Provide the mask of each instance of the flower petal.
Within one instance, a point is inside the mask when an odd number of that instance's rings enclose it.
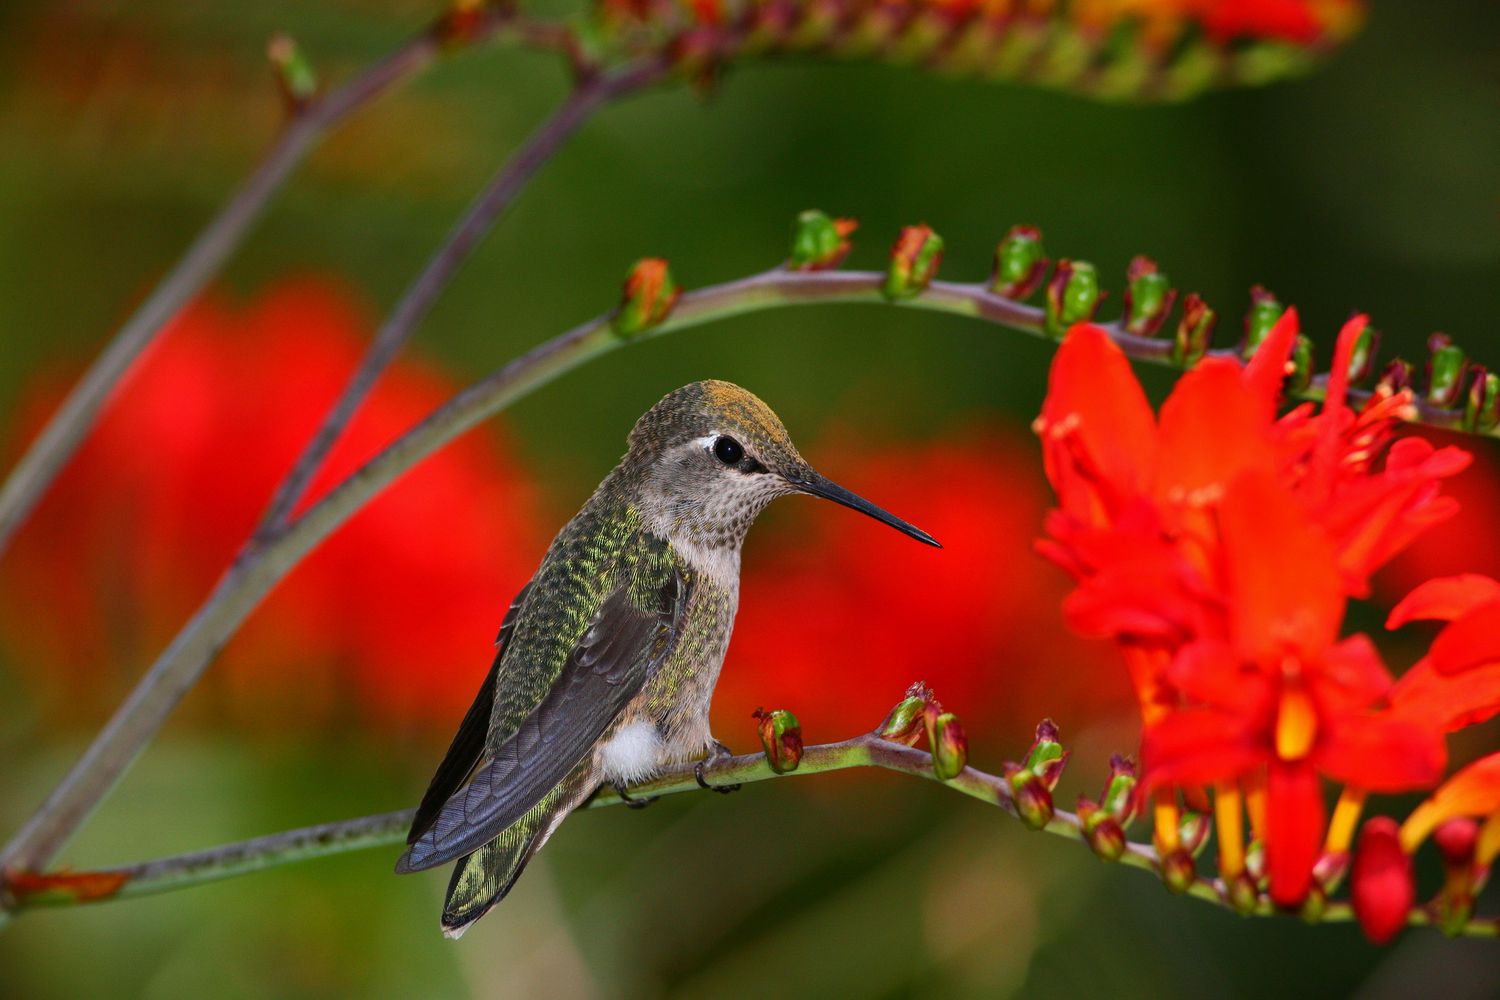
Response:
[[[1272,468],[1275,458],[1270,437],[1271,411],[1248,385],[1238,362],[1227,358],[1208,358],[1182,376],[1161,409],[1160,440],[1155,486],[1158,499],[1179,503],[1217,499],[1226,485],[1248,468]]]
[[[1097,518],[1096,502],[1142,494],[1156,454],[1156,430],[1154,414],[1127,358],[1100,327],[1081,323],[1071,329],[1056,354],[1050,371],[1048,392],[1037,426],[1043,440],[1046,470],[1065,510],[1090,519]]]
[[[1287,372],[1287,367],[1300,330],[1298,313],[1295,307],[1288,307],[1269,331],[1243,370],[1243,382],[1262,406],[1264,416],[1268,419],[1273,416]]]
[[[1441,728],[1423,726],[1390,712],[1340,719],[1317,750],[1316,763],[1320,772],[1337,781],[1373,792],[1392,793],[1430,788],[1441,780],[1448,759]]]
[[[1265,758],[1247,721],[1230,713],[1201,709],[1174,710],[1146,729],[1142,739],[1142,779],[1148,789],[1170,786],[1207,785],[1234,778],[1256,767]]]
[[[1464,574],[1428,580],[1415,588],[1391,611],[1385,626],[1393,630],[1413,621],[1422,620],[1452,621],[1479,606],[1500,599],[1500,583],[1482,574]]]
[[[1500,810],[1500,753],[1495,753],[1478,760],[1457,772],[1411,814],[1401,827],[1401,841],[1408,853],[1412,853],[1439,824],[1457,817],[1483,817]]]
[[[1473,608],[1444,628],[1435,639],[1431,648],[1430,658],[1434,668],[1439,674],[1456,675],[1487,664],[1500,662],[1500,599]]]
[[[1430,729],[1451,732],[1485,721],[1500,712],[1500,662],[1470,669],[1458,675],[1443,675],[1435,670],[1430,659],[1424,658],[1404,674],[1392,689],[1389,698],[1393,715]]]
[[[1242,657],[1262,663],[1277,663],[1289,653],[1296,653],[1306,662],[1317,660],[1332,645],[1343,616],[1344,596],[1331,545],[1294,497],[1269,473],[1253,472],[1239,478],[1228,490],[1220,509],[1220,530],[1227,573],[1233,642]]]
[[[1321,788],[1316,771],[1305,763],[1289,764],[1276,763],[1269,770],[1267,792],[1266,858],[1271,899],[1281,907],[1297,907],[1305,899],[1311,886],[1312,870],[1322,844],[1325,816]]]

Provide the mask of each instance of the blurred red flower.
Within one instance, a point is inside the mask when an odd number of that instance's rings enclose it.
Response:
[[[1071,720],[1088,711],[1114,716],[1129,690],[1104,662],[1100,648],[1069,635],[1056,613],[1062,585],[1030,548],[1030,538],[1045,506],[1045,488],[1026,440],[997,426],[945,435],[941,443],[879,449],[832,434],[812,462],[831,477],[934,534],[945,546],[938,552],[831,504],[785,501],[796,524],[770,523],[752,535],[745,562],[744,587],[733,641],[715,702],[717,730],[743,733],[750,712],[760,706],[794,709],[813,743],[874,729],[912,681],[930,681],[942,701],[965,719],[971,740],[982,742],[984,724],[999,724],[1002,739],[1050,713]]]
[[[279,284],[243,310],[211,298],[187,309],[136,371],[0,565],[0,637],[21,670],[45,692],[90,716],[114,704],[120,683],[131,682],[203,597],[246,536],[357,362],[369,324],[350,294],[322,280]],[[231,644],[205,686],[234,711],[261,719],[326,719],[354,708],[388,721],[448,725],[462,712],[486,666],[495,625],[543,550],[533,491],[501,437],[490,428],[457,441],[377,498],[291,573]],[[451,380],[414,360],[398,361],[366,403],[310,492],[315,498],[452,394]],[[21,426],[35,428],[60,395],[44,390],[26,404]]]
[[[1208,358],[1182,377],[1156,419],[1125,357],[1100,328],[1075,326],[1055,358],[1047,399],[1037,425],[1060,508],[1049,516],[1043,550],[1075,577],[1078,586],[1065,608],[1080,632],[1116,639],[1128,657],[1146,725],[1142,753],[1147,788],[1214,787],[1237,825],[1240,795],[1250,795],[1252,826],[1266,847],[1270,894],[1281,905],[1297,905],[1306,897],[1326,827],[1320,774],[1362,790],[1396,791],[1433,786],[1445,767],[1444,728],[1384,706],[1394,682],[1373,646],[1363,635],[1339,641],[1347,597],[1367,593],[1369,575],[1427,527],[1454,512],[1453,500],[1438,495],[1439,482],[1467,465],[1467,453],[1412,437],[1392,442],[1397,413],[1410,402],[1405,393],[1380,393],[1359,413],[1344,405],[1351,352],[1366,323],[1358,316],[1341,331],[1324,408],[1301,406],[1276,419],[1283,374],[1298,331],[1295,311],[1289,309],[1248,366],[1228,358]],[[1244,866],[1239,829],[1221,830],[1220,866],[1227,878],[1239,877]],[[1174,850],[1177,824],[1170,808],[1159,816],[1158,841]]]

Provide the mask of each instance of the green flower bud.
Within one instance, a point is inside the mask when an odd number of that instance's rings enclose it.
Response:
[[[935,773],[940,780],[950,780],[958,776],[966,767],[968,758],[968,746],[965,732],[958,718],[952,712],[944,712],[936,716],[933,720],[929,738]]]
[[[803,754],[803,745],[800,723],[791,712],[779,709],[768,712],[758,708],[752,716],[758,720],[759,737],[768,763],[777,774],[785,774],[797,769]]]
[[[1482,366],[1474,366],[1474,372],[1467,398],[1465,418],[1465,427],[1471,431],[1488,432],[1500,425],[1500,376],[1489,372]]]
[[[278,32],[271,37],[267,49],[267,56],[276,74],[278,85],[289,106],[295,109],[300,109],[310,102],[317,94],[319,86],[316,74],[304,51],[289,34]]]
[[[1250,359],[1286,309],[1275,296],[1262,286],[1256,285],[1250,290],[1251,304],[1244,319],[1244,338],[1241,349],[1242,358]]]
[[[1101,800],[1101,808],[1121,823],[1128,823],[1135,809],[1135,792],[1137,784],[1136,768],[1133,760],[1127,756],[1115,753],[1110,760],[1110,772]]]
[[[1097,270],[1091,262],[1064,259],[1059,261],[1046,290],[1044,330],[1050,335],[1060,339],[1073,324],[1090,321],[1097,310],[1101,297]]]
[[[1299,335],[1294,343],[1292,357],[1293,371],[1286,383],[1286,391],[1290,393],[1299,393],[1307,389],[1311,383],[1313,375],[1313,344],[1309,337]]]
[[[1124,830],[1119,821],[1098,805],[1080,795],[1078,811],[1084,837],[1096,856],[1105,861],[1117,861],[1124,853],[1127,842]]]
[[[1259,904],[1259,892],[1255,881],[1243,872],[1228,880],[1224,892],[1225,900],[1234,911],[1242,915],[1249,915],[1255,912]]]
[[[1427,370],[1428,382],[1427,399],[1432,405],[1442,408],[1452,408],[1459,402],[1467,359],[1462,349],[1455,345],[1447,334],[1435,333],[1428,339],[1429,359]]]
[[[615,332],[624,338],[633,337],[658,325],[669,315],[681,293],[671,274],[668,262],[661,258],[645,258],[636,262],[629,273],[623,288],[622,300],[612,322]]]
[[[1177,292],[1166,275],[1160,272],[1155,262],[1146,256],[1136,256],[1127,269],[1127,285],[1124,297],[1125,318],[1124,325],[1126,332],[1140,336],[1154,337],[1163,325],[1177,297]]]
[[[789,270],[808,271],[837,268],[851,251],[851,244],[848,238],[857,228],[858,222],[852,219],[835,219],[820,211],[815,209],[801,212],[794,226],[791,251],[787,266]]]
[[[1176,331],[1170,357],[1173,363],[1185,369],[1193,367],[1208,351],[1217,319],[1217,313],[1207,305],[1197,293],[1190,293],[1184,300],[1182,316]]]
[[[1040,229],[1029,226],[1014,226],[995,248],[994,269],[989,289],[996,294],[1015,301],[1023,301],[1031,296],[1045,279],[1050,262],[1042,245]]]
[[[888,300],[897,301],[916,297],[924,291],[936,275],[944,247],[943,239],[926,225],[904,227],[892,248],[883,293]]]
[[[1161,859],[1160,868],[1163,881],[1168,890],[1176,895],[1186,893],[1196,881],[1196,867],[1192,855],[1186,850],[1179,849],[1168,854]]]
[[[925,683],[917,682],[908,688],[905,698],[895,706],[874,733],[880,738],[912,747],[918,742],[925,730],[925,710],[929,702],[933,700],[932,693]]]
[[[1364,380],[1372,374],[1375,366],[1381,340],[1381,335],[1379,331],[1367,325],[1356,340],[1350,356],[1348,375],[1349,382],[1353,385]]]
[[[1328,899],[1325,891],[1316,884],[1312,884],[1297,914],[1308,924],[1319,924],[1326,913]]]
[[[1034,742],[1028,751],[1024,765],[1041,779],[1049,790],[1055,789],[1070,755],[1060,743],[1060,732],[1054,721],[1046,718],[1037,727]]]
[[[1051,793],[1047,786],[1033,771],[1015,764],[1007,764],[1004,770],[1004,775],[1011,790],[1012,799],[1019,817],[1032,830],[1042,830],[1054,817],[1054,807]]]

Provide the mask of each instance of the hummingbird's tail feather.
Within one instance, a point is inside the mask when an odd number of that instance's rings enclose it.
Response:
[[[493,840],[458,861],[452,874],[441,919],[442,931],[447,938],[456,939],[507,895],[528,863],[569,813],[592,792],[592,785],[576,780],[578,776],[556,789]]]

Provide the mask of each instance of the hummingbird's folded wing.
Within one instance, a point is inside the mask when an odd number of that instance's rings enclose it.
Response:
[[[467,780],[478,764],[484,749],[493,707],[498,670],[509,638],[514,629],[520,609],[531,588],[529,581],[511,603],[502,621],[496,641],[496,655],[471,706],[462,721],[417,810],[406,842],[411,843],[430,827],[443,806]]]
[[[590,754],[600,737],[640,690],[652,670],[672,646],[686,603],[686,581],[674,572],[663,587],[658,608],[643,608],[624,587],[610,595],[569,655],[564,667],[546,696],[509,739],[473,772],[471,780],[448,799],[427,828],[413,841],[396,865],[398,874],[429,869],[471,853],[523,816]]]

